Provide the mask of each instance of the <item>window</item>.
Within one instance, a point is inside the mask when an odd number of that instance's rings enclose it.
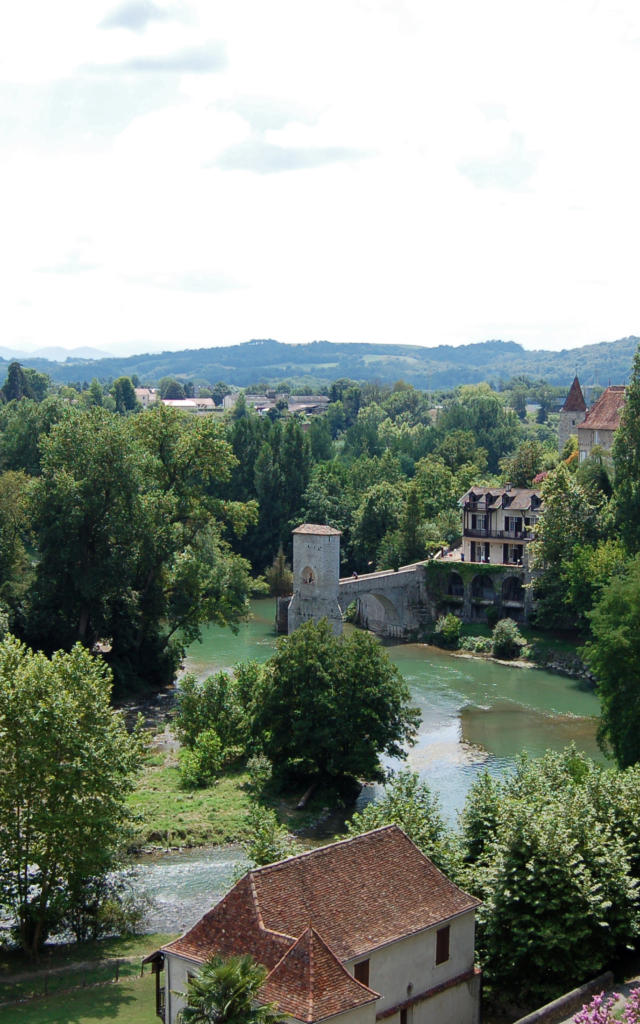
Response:
[[[447,925],[436,932],[436,965],[446,962],[449,958],[450,954],[450,927]]]
[[[407,1024],[408,1020],[408,1012],[406,1008],[400,1011],[400,1024]]]
[[[354,967],[354,976],[356,980],[365,985],[369,986],[369,959],[357,963]]]

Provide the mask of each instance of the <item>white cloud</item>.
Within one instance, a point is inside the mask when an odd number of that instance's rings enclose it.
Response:
[[[509,337],[535,347],[562,347],[640,332],[635,245],[640,219],[636,180],[640,146],[635,128],[640,71],[640,10],[633,1],[541,0],[533,7],[506,0],[426,0],[294,0],[116,4],[100,0],[63,0],[62,6],[27,0],[6,17],[0,47],[5,84],[0,84],[0,114],[8,120],[0,166],[0,272],[4,275],[0,306],[6,343],[168,347],[228,343],[264,335],[295,342],[321,338],[434,344]]]

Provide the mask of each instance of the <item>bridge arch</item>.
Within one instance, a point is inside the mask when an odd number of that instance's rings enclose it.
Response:
[[[400,638],[404,632],[404,626],[399,612],[393,601],[386,595],[378,591],[371,591],[357,596],[358,608],[358,620],[363,627],[380,635]]]

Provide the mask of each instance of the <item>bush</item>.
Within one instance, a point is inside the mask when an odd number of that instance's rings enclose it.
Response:
[[[200,736],[208,730],[214,730],[220,743],[225,762],[230,763],[244,752],[248,743],[249,723],[245,694],[241,692],[239,680],[225,672],[221,672],[208,678],[200,684],[193,675],[187,675],[182,678],[177,696],[178,706],[174,719],[175,731],[184,746],[191,750],[195,749]]]
[[[274,811],[254,802],[247,815],[247,837],[242,843],[242,847],[249,860],[256,866],[261,866],[275,862],[297,854],[301,852],[301,848],[294,838],[290,835],[285,827],[279,824]]]
[[[433,634],[433,642],[438,646],[450,649],[456,649],[458,645],[459,641],[462,624],[460,619],[454,613],[452,613],[442,616],[436,622]]]
[[[459,642],[459,649],[475,653],[492,653],[492,641],[490,638],[481,636],[471,636],[469,637],[462,637]]]
[[[506,618],[499,621],[495,626],[492,633],[492,652],[494,657],[506,660],[512,660],[518,657],[527,643],[520,633],[516,624],[512,619]]]
[[[184,749],[180,751],[180,770],[182,787],[188,789],[205,787],[211,784],[220,772],[224,762],[222,746],[220,739],[214,729],[208,729],[198,736],[192,749]]]

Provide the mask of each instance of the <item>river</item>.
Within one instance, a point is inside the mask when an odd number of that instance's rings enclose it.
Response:
[[[419,773],[440,797],[445,815],[453,824],[472,782],[485,767],[496,776],[508,771],[521,749],[536,757],[546,749],[561,749],[571,741],[594,758],[600,757],[596,741],[598,699],[581,681],[535,669],[509,667],[481,659],[455,656],[423,644],[391,645],[386,650],[403,675],[423,716],[418,739],[405,762]],[[148,919],[150,928],[175,932],[193,923],[224,891],[243,860],[238,847],[198,850],[141,859],[139,880],[156,904]],[[186,668],[201,677],[251,658],[264,662],[275,646],[275,602],[266,598],[252,601],[252,618],[235,633],[213,625],[204,630],[202,641],[189,649]],[[360,799],[361,803],[373,797],[375,791],[367,786]],[[403,762],[386,761],[390,767],[400,767]]]

